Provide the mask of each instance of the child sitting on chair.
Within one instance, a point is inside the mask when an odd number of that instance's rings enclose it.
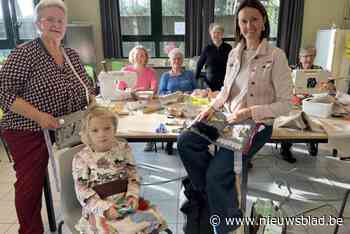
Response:
[[[78,200],[82,206],[82,217],[76,227],[81,233],[107,234],[114,233],[128,234],[149,233],[157,233],[161,230],[164,230],[166,225],[164,220],[156,209],[150,206],[145,202],[139,202],[140,183],[140,179],[137,173],[131,149],[127,142],[115,137],[118,120],[116,116],[106,108],[98,106],[94,106],[88,109],[82,124],[81,134],[82,142],[87,146],[75,156],[73,160],[72,166],[75,188]]]

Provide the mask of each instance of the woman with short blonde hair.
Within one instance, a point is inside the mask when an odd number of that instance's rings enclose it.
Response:
[[[136,63],[135,58],[138,51],[141,50],[143,51],[146,57],[145,61],[143,62],[146,62],[142,65],[146,65],[148,63],[149,57],[148,52],[144,47],[139,45],[140,46],[135,46],[134,48],[130,50],[129,54],[128,59],[131,64],[135,64]]]
[[[138,45],[133,48],[129,53],[129,61],[131,64],[126,66],[121,70],[126,71],[136,72],[137,74],[137,78],[136,82],[133,87],[132,86],[133,91],[139,91],[152,90],[155,94],[157,91],[157,82],[155,70],[151,68],[146,66],[148,62],[149,56],[147,50],[142,46]]]
[[[142,46],[138,45],[133,48],[129,53],[129,61],[131,64],[126,66],[121,70],[126,71],[137,72],[137,78],[136,82],[132,88],[133,91],[145,91],[150,90],[156,93],[158,88],[158,82],[156,78],[156,72],[152,68],[145,66],[147,65],[149,56],[147,50]],[[147,152],[153,150],[153,142],[147,142],[143,150]]]

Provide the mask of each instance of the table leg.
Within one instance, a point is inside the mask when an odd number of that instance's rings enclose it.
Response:
[[[318,152],[318,143],[314,142],[311,142],[307,144],[309,154],[312,156],[317,156]]]
[[[350,194],[350,190],[347,190],[343,199],[341,208],[339,213],[338,218],[343,218],[344,210],[348,199]],[[337,234],[339,229],[339,225],[337,224],[336,224],[334,232],[334,234]]]
[[[241,190],[241,209],[243,213],[243,216],[246,216],[246,208],[248,189],[248,161],[247,159],[243,159],[242,162],[242,167]],[[244,234],[249,234],[249,227],[246,223],[244,226]],[[249,214],[248,217],[250,216]]]
[[[53,203],[52,194],[50,185],[50,181],[49,176],[47,171],[44,183],[44,194],[46,203],[48,219],[49,223],[50,230],[51,232],[55,232],[57,230],[56,221]]]

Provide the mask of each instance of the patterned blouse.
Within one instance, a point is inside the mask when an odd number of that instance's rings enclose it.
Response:
[[[35,122],[20,115],[10,111],[10,107],[18,96],[35,106],[39,111],[49,113],[57,117],[82,109],[87,105],[86,99],[85,90],[78,79],[75,75],[66,61],[62,65],[58,65],[53,58],[48,52],[40,38],[37,38],[17,48],[11,53],[0,71],[0,108],[7,112],[1,123],[0,128],[12,130],[27,130],[36,131],[40,130],[39,125]],[[90,94],[94,94],[93,86],[91,81],[88,77],[78,55],[73,49],[65,48],[65,52],[70,59],[75,69],[82,79],[88,86]]]
[[[125,205],[120,203],[126,200],[122,199],[132,196],[139,198],[140,180],[136,170],[130,146],[125,142],[121,140],[116,140],[115,144],[111,150],[103,153],[93,152],[90,147],[86,147],[74,157],[72,164],[73,176],[77,197],[83,208],[83,217],[87,218],[91,214],[101,217],[113,204],[119,206]],[[102,200],[97,193],[91,188],[97,185],[110,182],[119,178],[124,175],[127,175],[128,183],[127,192],[110,196]]]

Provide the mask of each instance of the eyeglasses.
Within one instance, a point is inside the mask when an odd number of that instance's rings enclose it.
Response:
[[[47,17],[45,18],[41,18],[41,20],[48,22],[50,24],[55,24],[62,25],[66,24],[66,20],[67,22],[66,18],[59,18],[51,17]]]

